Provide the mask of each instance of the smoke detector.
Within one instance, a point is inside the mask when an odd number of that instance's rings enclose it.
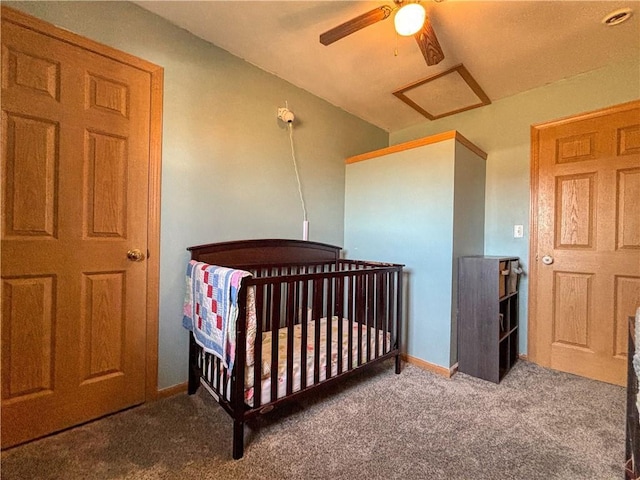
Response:
[[[623,8],[611,12],[602,19],[602,23],[608,26],[612,26],[620,24],[632,17],[632,8]]]

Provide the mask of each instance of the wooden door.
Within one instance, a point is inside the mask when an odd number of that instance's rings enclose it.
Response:
[[[44,32],[19,24],[24,17],[2,9],[2,231],[1,235],[2,361],[2,447],[11,446],[145,401],[147,360],[147,296],[148,254],[151,79],[150,73],[74,44],[68,31],[58,38],[53,27]],[[132,249],[139,249],[142,255],[129,254]]]
[[[611,383],[622,385],[626,382],[627,320],[640,304],[640,101],[535,127],[532,131],[532,232],[529,337],[529,352],[532,360],[544,366]]]

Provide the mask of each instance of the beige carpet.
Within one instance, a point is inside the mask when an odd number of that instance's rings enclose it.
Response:
[[[623,478],[625,389],[549,370],[520,361],[499,386],[461,374],[449,380],[408,365],[396,376],[389,361],[372,372],[359,375],[320,398],[306,400],[266,415],[246,428],[244,459],[231,460],[231,420],[203,389],[191,398],[185,394],[136,408],[2,453],[1,479],[344,479],[523,479],[532,480],[571,479],[610,480]]]

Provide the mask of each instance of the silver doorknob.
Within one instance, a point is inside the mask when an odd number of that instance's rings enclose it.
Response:
[[[546,255],[542,257],[542,263],[546,265],[551,265],[554,261],[553,257],[548,255]]]
[[[137,249],[132,249],[127,252],[127,258],[131,261],[139,262],[143,260],[144,260],[145,256],[143,252],[141,250]]]

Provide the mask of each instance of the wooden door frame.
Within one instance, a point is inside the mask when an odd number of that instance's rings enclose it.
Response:
[[[147,256],[146,325],[146,341],[145,402],[158,398],[158,355],[160,236],[160,203],[161,181],[162,137],[163,83],[164,69],[159,66],[134,56],[57,27],[49,23],[14,9],[2,5],[1,10],[2,18],[20,26],[114,60],[150,74],[151,85],[150,100],[148,197]]]
[[[565,124],[618,113],[640,107],[640,100],[633,101],[624,103],[551,121],[532,125],[531,130],[530,194],[530,219],[529,230],[530,234],[529,251],[529,281],[528,294],[527,345],[528,359],[533,362],[548,367],[548,360],[539,358],[536,342],[538,324],[537,309],[535,299],[538,287],[538,261],[536,253],[538,248],[538,194],[539,157],[540,131],[546,128],[559,126]]]

